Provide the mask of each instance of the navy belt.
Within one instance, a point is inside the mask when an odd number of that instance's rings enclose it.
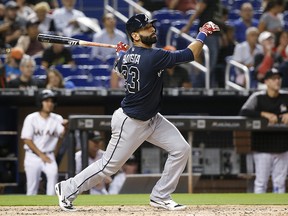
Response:
[[[24,151],[36,154],[38,156],[36,153],[29,149],[27,149]],[[48,151],[46,152],[41,152],[45,154],[50,154],[54,152],[55,151]]]

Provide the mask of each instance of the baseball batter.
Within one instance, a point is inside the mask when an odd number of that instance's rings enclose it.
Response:
[[[219,27],[211,22],[204,24],[201,28],[196,40],[189,45],[186,49],[173,52],[151,47],[157,42],[156,29],[153,25],[157,20],[150,20],[145,14],[138,14],[131,17],[126,24],[126,31],[133,44],[133,46],[127,50],[127,45],[118,42],[116,51],[119,55],[119,59],[115,66],[115,70],[125,79],[126,96],[121,103],[121,107],[114,112],[111,122],[112,135],[106,150],[102,158],[89,166],[74,177],[55,185],[55,189],[59,199],[59,206],[66,211],[76,211],[72,203],[80,192],[88,190],[96,184],[102,181],[106,176],[110,176],[118,171],[134,152],[145,140],[167,151],[168,157],[161,177],[154,187],[150,196],[150,205],[159,208],[164,208],[170,210],[182,210],[186,208],[185,206],[177,203],[171,199],[171,195],[174,191],[178,183],[179,178],[185,168],[190,151],[190,147],[176,127],[165,118],[159,112],[161,104],[163,84],[163,69],[182,63],[191,61],[201,53],[204,41],[206,37],[216,31],[219,31]]]
[[[50,90],[46,89],[40,93],[38,100],[40,104],[40,111],[32,113],[25,118],[21,134],[21,139],[23,140],[25,153],[24,166],[27,182],[27,195],[36,195],[38,190],[41,173],[43,171],[47,178],[47,186],[46,191],[47,195],[55,195],[54,185],[57,183],[58,177],[58,168],[55,159],[54,151],[60,138],[64,135],[65,131],[63,124],[68,123],[61,116],[52,112],[54,108],[56,100],[56,94]]]

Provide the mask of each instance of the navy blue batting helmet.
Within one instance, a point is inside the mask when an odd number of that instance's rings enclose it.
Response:
[[[126,22],[126,31],[129,37],[131,38],[131,34],[134,32],[135,32],[144,27],[148,24],[152,23],[152,24],[158,20],[154,19],[149,19],[149,17],[147,15],[143,14],[137,14],[133,16]]]
[[[56,106],[57,98],[57,97],[56,93],[49,89],[45,89],[43,90],[42,90],[38,96],[37,100],[37,104],[41,109],[42,105],[42,101],[47,100],[45,99],[51,98]]]

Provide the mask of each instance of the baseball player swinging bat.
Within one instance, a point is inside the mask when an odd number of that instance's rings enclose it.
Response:
[[[37,38],[39,42],[49,43],[66,44],[72,46],[93,46],[109,48],[114,48],[118,47],[116,45],[100,43],[87,41],[69,37],[65,37],[61,36],[46,34],[38,34]]]

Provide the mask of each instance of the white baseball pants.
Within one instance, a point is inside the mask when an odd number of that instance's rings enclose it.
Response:
[[[270,175],[271,175],[272,179],[273,187],[273,192],[276,193],[285,193],[286,189],[286,181],[288,166],[288,150],[287,152],[281,153],[263,153],[257,152],[253,153],[253,157],[255,165],[255,170],[256,178],[254,182],[254,193],[266,193],[267,189],[267,187]]]
[[[42,170],[45,174],[47,179],[46,194],[49,195],[55,195],[55,189],[54,187],[58,180],[58,167],[56,162],[54,153],[47,153],[47,155],[52,161],[52,163],[44,163],[40,157],[39,157],[35,154],[29,151],[25,151],[24,167],[26,175],[27,185],[27,190],[26,194],[29,195],[35,195],[39,192],[38,191]]]

